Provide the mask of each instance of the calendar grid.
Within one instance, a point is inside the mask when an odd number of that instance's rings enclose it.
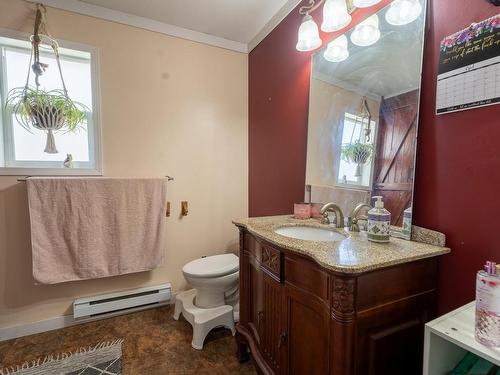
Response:
[[[469,109],[467,108],[497,104],[500,100],[500,56],[479,63],[471,65],[442,74],[438,75],[437,94],[436,98],[437,104],[437,114]]]

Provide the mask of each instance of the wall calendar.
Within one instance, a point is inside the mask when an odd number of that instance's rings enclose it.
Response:
[[[436,114],[442,114],[496,104],[500,103],[500,14],[486,20],[473,24],[469,27],[443,39],[440,45],[440,55],[437,80],[436,107]]]

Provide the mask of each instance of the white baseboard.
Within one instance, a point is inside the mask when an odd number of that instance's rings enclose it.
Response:
[[[175,297],[177,293],[173,292],[170,301],[152,306],[146,306],[128,309],[125,311],[120,311],[86,319],[81,319],[75,320],[72,315],[59,316],[36,322],[24,324],[8,327],[0,328],[0,342],[26,336],[63,328],[109,318],[117,316],[159,307],[175,303]]]

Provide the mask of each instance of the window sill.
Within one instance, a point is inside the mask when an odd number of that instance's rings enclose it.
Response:
[[[372,190],[372,186],[361,185],[346,183],[348,184],[340,183],[336,183],[335,186],[336,188],[352,190],[364,191],[371,192]]]
[[[22,168],[0,167],[0,176],[102,176],[102,172],[94,169],[74,168]]]

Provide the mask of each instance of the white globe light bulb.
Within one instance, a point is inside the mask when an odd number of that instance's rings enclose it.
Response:
[[[377,42],[381,36],[379,28],[379,21],[378,16],[375,14],[363,21],[356,26],[354,30],[351,34],[351,40],[355,45],[362,46],[369,46]]]
[[[346,0],[326,0],[326,1],[323,7],[323,21],[321,26],[321,30],[325,32],[331,32],[336,31],[348,26],[352,19],[350,14],[348,12]]]
[[[374,5],[382,1],[380,0],[353,0],[353,5],[358,8],[366,8]]]
[[[313,19],[310,15],[306,15],[303,19],[298,31],[298,41],[296,45],[296,49],[302,52],[307,51],[311,51],[321,46],[322,42],[320,38],[319,33],[318,27]]]
[[[346,35],[341,35],[328,44],[327,48],[323,55],[326,60],[332,62],[340,62],[346,60],[349,56],[348,45],[348,41]]]
[[[391,3],[390,7],[385,16],[386,20],[389,24],[399,26],[408,24],[416,20],[420,15],[422,11],[422,7],[419,0],[396,0]]]

